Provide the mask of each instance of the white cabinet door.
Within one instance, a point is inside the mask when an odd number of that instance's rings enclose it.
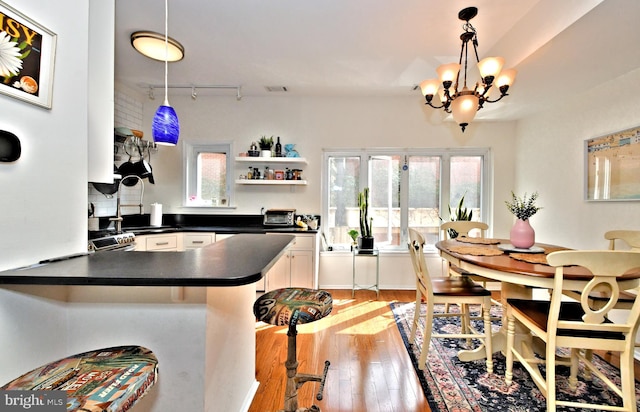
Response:
[[[294,287],[313,288],[313,251],[309,250],[293,250],[289,252],[290,282],[290,286]]]
[[[265,278],[265,291],[288,287],[290,286],[290,258],[288,250],[274,265],[268,272]]]
[[[316,234],[298,234],[283,256],[279,260],[268,272],[266,278],[265,291],[288,287],[298,287],[313,288],[317,287],[316,283],[317,275],[315,272],[315,264],[317,251],[315,245]],[[267,235],[273,236],[283,234],[269,233]]]

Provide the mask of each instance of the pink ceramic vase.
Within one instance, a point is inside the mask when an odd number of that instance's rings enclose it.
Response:
[[[511,243],[514,247],[523,249],[527,249],[533,246],[535,242],[535,231],[531,226],[528,219],[526,220],[518,219],[515,223],[510,232],[510,239]]]

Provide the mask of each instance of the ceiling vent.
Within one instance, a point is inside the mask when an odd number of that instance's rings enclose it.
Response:
[[[283,86],[265,86],[266,90],[269,92],[288,92],[287,87]]]

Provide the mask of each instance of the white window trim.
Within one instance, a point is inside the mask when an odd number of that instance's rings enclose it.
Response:
[[[184,172],[182,202],[182,207],[189,208],[202,208],[225,209],[235,208],[234,183],[233,177],[234,173],[234,165],[232,153],[233,153],[233,141],[221,141],[214,143],[197,143],[199,144],[184,143],[183,162]],[[226,180],[227,206],[220,205],[216,206],[208,204],[197,204],[189,203],[189,189],[196,186],[197,173],[195,169],[197,166],[197,158],[199,154],[210,152],[219,153],[226,152]]]
[[[493,175],[491,171],[493,162],[490,148],[484,147],[474,148],[343,148],[323,148],[323,159],[321,177],[321,186],[322,216],[329,216],[328,203],[327,197],[329,180],[328,159],[335,156],[354,157],[360,157],[361,165],[359,187],[364,188],[368,183],[368,175],[369,171],[368,162],[370,156],[395,154],[413,156],[417,155],[426,156],[441,156],[443,161],[448,164],[449,157],[458,156],[484,156],[483,169],[481,209],[485,212],[482,220],[489,225],[488,237],[492,235],[493,205],[491,200]],[[450,196],[448,183],[449,173],[445,173],[445,166],[443,163],[442,167],[439,210],[447,210]],[[401,247],[383,249],[382,252],[398,252]],[[321,230],[327,232],[328,219],[324,219]],[[402,236],[407,237],[406,228],[401,226]],[[406,225],[407,217],[401,215],[402,224]],[[429,245],[425,251],[435,251],[435,247]],[[406,196],[406,183],[400,183],[405,191],[402,196]]]

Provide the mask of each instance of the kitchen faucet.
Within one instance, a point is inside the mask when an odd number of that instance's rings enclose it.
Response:
[[[141,214],[143,214],[143,203],[144,183],[141,177],[134,175],[128,175],[123,177],[118,184],[117,197],[116,206],[117,204],[117,217],[108,219],[111,221],[115,221],[115,225],[116,233],[122,233],[122,222],[123,220],[121,210],[123,206],[125,207],[138,206]],[[121,204],[121,190],[122,182],[126,179],[136,179],[140,182],[141,186],[139,204]]]

